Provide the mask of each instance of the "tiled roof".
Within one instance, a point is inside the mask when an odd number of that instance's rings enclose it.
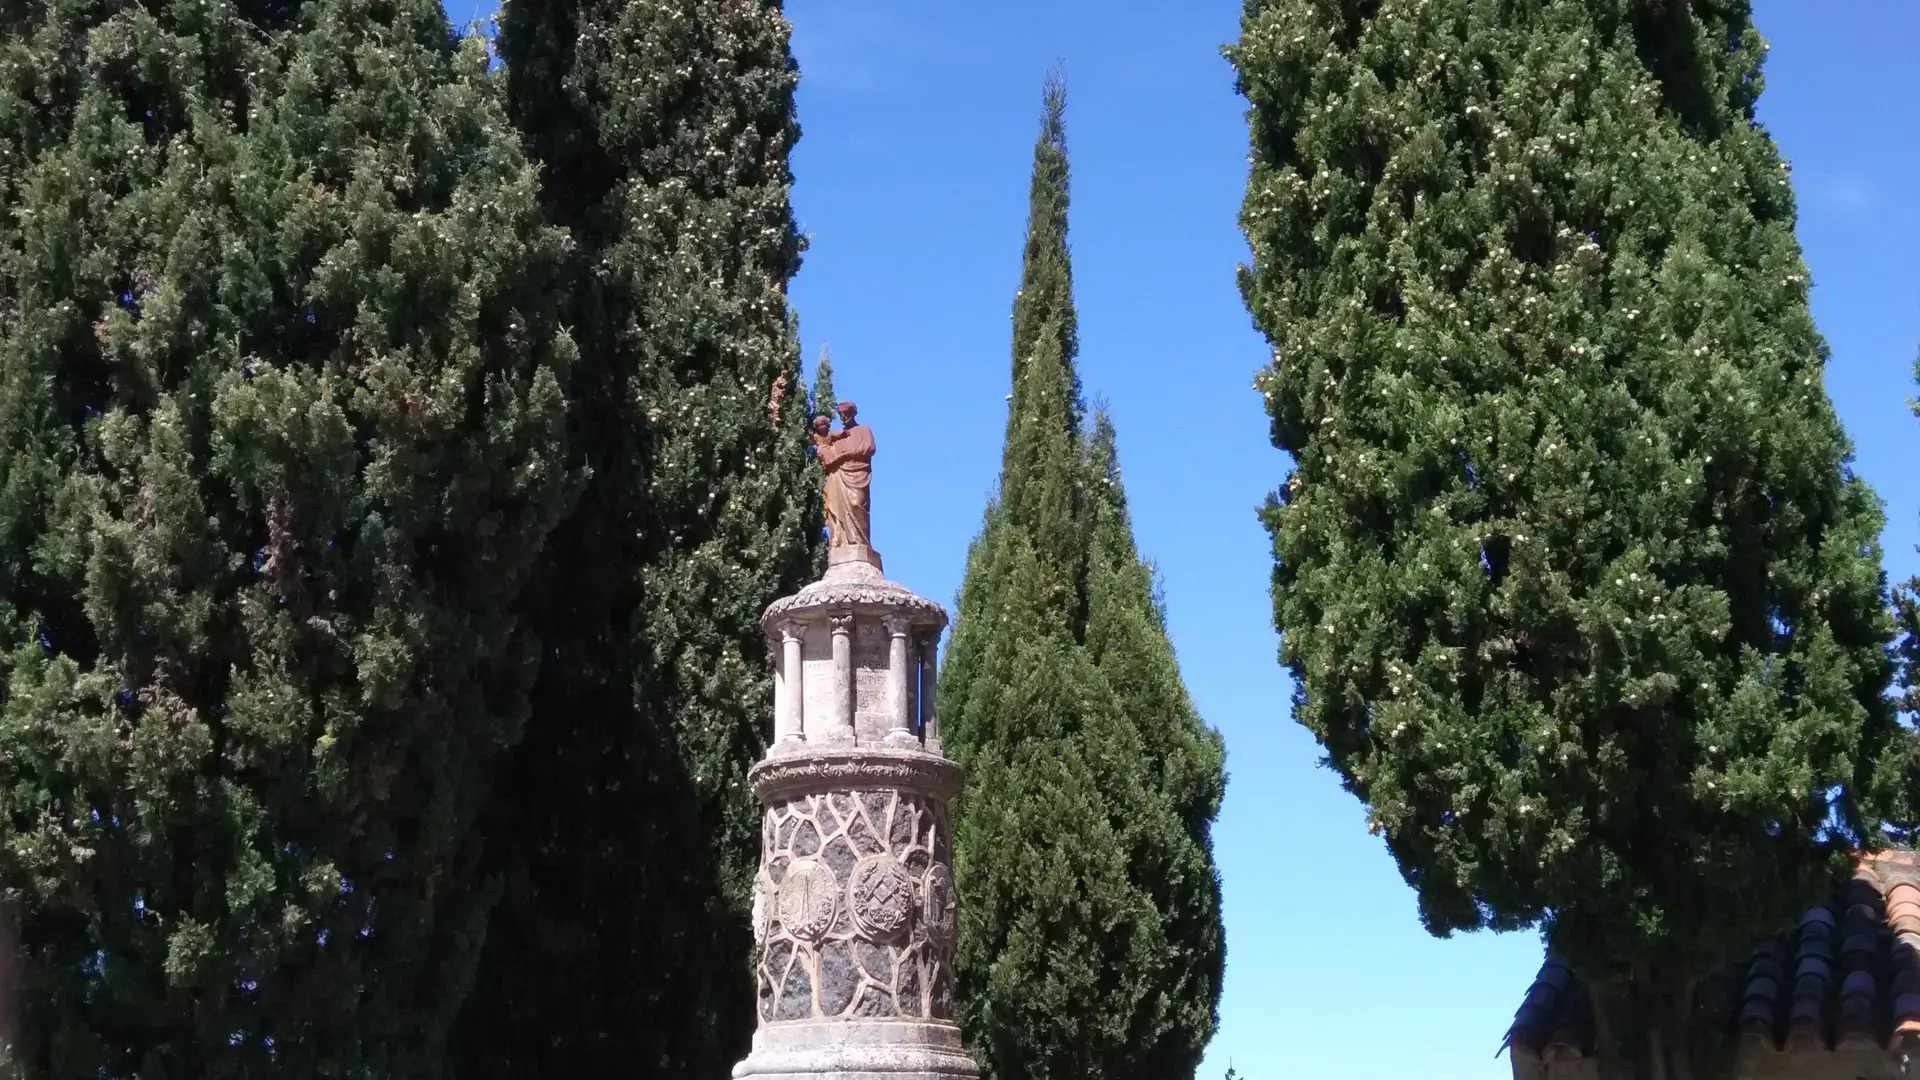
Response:
[[[1891,1048],[1910,1038],[1920,1040],[1920,858],[1910,851],[1889,851],[1861,857],[1854,875],[1827,904],[1804,912],[1795,930],[1760,944],[1747,961],[1729,966],[1716,982],[1736,997],[1729,1009],[1742,1040],[1753,1048],[1803,1053],[1838,1050]],[[1560,957],[1548,956],[1529,990],[1506,1037],[1506,1048],[1547,1061],[1585,1058],[1593,1053],[1592,1011],[1585,989]]]

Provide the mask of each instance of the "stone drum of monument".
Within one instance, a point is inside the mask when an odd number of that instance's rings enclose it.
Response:
[[[937,641],[948,620],[942,607],[887,579],[863,527],[829,548],[829,566],[824,578],[769,606],[763,618],[775,672],[774,742],[749,776],[764,809],[762,851],[753,904],[759,1024],[750,1055],[735,1067],[734,1077],[767,1080],[969,1080],[979,1075],[954,1026],[953,965],[956,912],[947,806],[962,784],[961,769],[940,752],[934,690]]]

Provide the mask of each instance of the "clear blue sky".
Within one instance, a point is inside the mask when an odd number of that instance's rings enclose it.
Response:
[[[1218,48],[1238,30],[1235,0],[988,0],[936,5],[903,0],[794,0],[789,9],[802,70],[796,206],[813,245],[793,289],[810,361],[824,342],[833,346],[839,394],[857,400],[880,442],[874,529],[891,577],[944,602],[956,595],[966,550],[997,474],[1031,143],[1045,70],[1062,58],[1069,72],[1074,254],[1085,388],[1111,403],[1140,545],[1159,565],[1186,681],[1204,716],[1225,734],[1232,777],[1215,844],[1225,884],[1229,958],[1221,1028],[1201,1077],[1217,1080],[1231,1062],[1247,1080],[1338,1076],[1346,1080],[1493,1080],[1511,1075],[1494,1051],[1540,956],[1532,933],[1433,940],[1419,928],[1410,891],[1290,715],[1267,599],[1268,544],[1253,511],[1285,472],[1250,380],[1265,353],[1234,288],[1233,269],[1245,254],[1235,220],[1246,166],[1242,105]],[[1898,577],[1920,572],[1913,548],[1920,535],[1920,425],[1905,410],[1920,333],[1920,119],[1904,67],[1920,31],[1920,7],[1909,0],[1757,0],[1757,19],[1774,46],[1761,113],[1794,164],[1818,321],[1834,350],[1827,382],[1859,451],[1859,467],[1888,503],[1888,567]],[[450,0],[456,20],[491,10],[485,0]]]

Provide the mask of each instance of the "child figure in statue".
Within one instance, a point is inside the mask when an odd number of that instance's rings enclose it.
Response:
[[[811,440],[826,475],[825,492],[825,515],[829,529],[829,547],[870,546],[870,501],[871,461],[876,449],[871,429],[856,422],[857,408],[852,401],[839,401],[833,406],[841,421],[841,430],[831,431],[826,415],[813,419]]]

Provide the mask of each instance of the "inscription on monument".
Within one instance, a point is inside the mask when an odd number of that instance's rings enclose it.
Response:
[[[891,719],[887,713],[888,641],[883,628],[876,619],[865,619],[860,622],[854,641],[853,661],[854,665],[856,711],[855,724],[858,734],[865,739],[878,739],[891,727]]]

